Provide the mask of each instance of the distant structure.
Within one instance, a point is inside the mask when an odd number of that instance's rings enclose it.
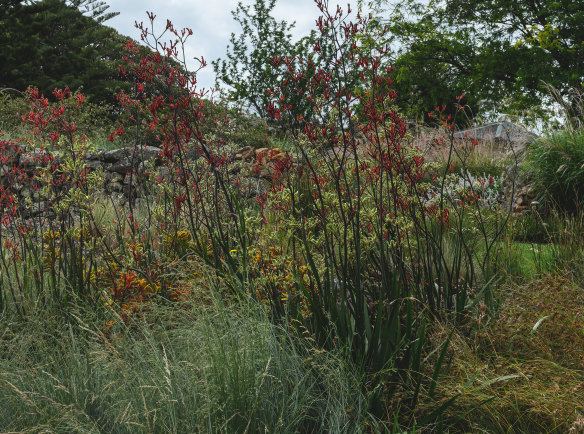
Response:
[[[486,124],[455,132],[453,137],[458,139],[473,138],[479,141],[492,140],[496,142],[505,142],[513,144],[523,144],[531,141],[537,136],[521,126],[505,120]]]

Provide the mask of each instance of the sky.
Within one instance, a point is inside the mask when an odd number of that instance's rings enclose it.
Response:
[[[191,59],[203,56],[207,63],[206,67],[197,74],[198,88],[209,88],[215,86],[215,75],[210,61],[220,58],[226,59],[226,47],[228,46],[231,33],[240,34],[241,30],[238,23],[234,21],[231,11],[236,9],[239,0],[105,0],[110,7],[106,12],[117,12],[121,14],[103,23],[116,29],[119,33],[139,40],[140,32],[134,26],[135,21],[148,23],[147,11],[152,12],[156,15],[155,26],[158,25],[160,30],[164,29],[168,18],[177,30],[187,27],[192,29],[194,33],[189,39],[185,50],[189,69],[193,69],[198,64]],[[289,23],[296,22],[296,26],[291,32],[295,41],[306,35],[315,27],[315,22],[320,14],[313,0],[278,0],[272,14],[277,21],[284,20]],[[252,5],[254,0],[242,0],[243,5]]]

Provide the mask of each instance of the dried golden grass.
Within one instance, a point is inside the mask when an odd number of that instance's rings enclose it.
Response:
[[[457,394],[458,398],[448,411],[453,431],[524,432],[582,432],[584,412],[584,290],[563,277],[553,276],[508,288],[498,318],[489,321],[486,316],[479,315],[468,330],[456,332],[451,339],[449,369],[441,378],[441,399],[445,400]],[[433,340],[442,341],[448,330],[434,330]]]

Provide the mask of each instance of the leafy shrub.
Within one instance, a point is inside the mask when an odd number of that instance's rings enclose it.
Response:
[[[270,122],[271,126],[283,131],[300,127],[299,116],[311,118],[310,106],[303,96],[308,81],[306,76],[301,81],[294,79],[294,87],[290,87],[286,92],[290,105],[289,116],[285,113],[278,119],[268,117],[267,108],[271,99],[271,91],[280,87],[282,81],[293,80],[292,70],[287,71],[274,67],[272,60],[279,56],[287,57],[295,65],[300,57],[313,66],[318,63],[327,64],[326,46],[322,46],[319,57],[312,54],[308,56],[311,47],[318,43],[314,38],[314,33],[293,44],[290,30],[295,26],[284,21],[278,21],[271,15],[276,3],[276,0],[255,0],[252,5],[244,5],[241,1],[232,13],[235,21],[241,26],[242,32],[238,37],[231,35],[230,44],[227,48],[227,59],[218,59],[212,63],[218,80],[227,86],[229,98],[261,118]]]
[[[234,146],[240,147],[249,146],[256,148],[267,147],[269,143],[269,138],[270,132],[266,120],[255,115],[238,106],[234,106],[225,101],[217,101],[204,99],[204,103],[203,112],[206,118],[216,120],[224,119],[224,121],[219,129],[214,122],[208,122],[203,125],[201,129],[204,134],[217,134],[227,142],[232,142]]]
[[[240,1],[236,9],[232,14],[234,19],[242,28],[241,34],[237,37],[232,33],[229,46],[227,48],[227,60],[220,59],[212,63],[218,80],[229,86],[232,98],[242,103],[264,119],[269,98],[266,89],[277,86],[279,78],[278,73],[270,64],[270,59],[277,55],[292,55],[293,47],[290,31],[295,25],[277,21],[270,15],[275,6],[275,0],[256,0],[252,5],[245,6]]]
[[[78,105],[73,95],[81,95],[83,91],[78,91],[74,94],[70,93],[65,103],[72,107],[76,106],[76,110],[69,110],[66,116],[67,121],[75,123],[76,129],[76,135],[85,135],[96,147],[105,148],[111,148],[111,143],[106,139],[118,123],[127,123],[130,119],[123,113],[112,113],[111,109],[104,105],[99,105],[84,99],[83,104]],[[27,100],[28,92],[22,95],[0,93],[0,133],[3,139],[10,139],[17,140],[22,139],[31,140],[34,125],[29,122],[24,124],[23,119],[30,111],[30,104]],[[63,105],[63,100],[54,100],[53,95],[46,95],[48,111]],[[45,94],[38,97],[44,98]],[[115,124],[112,120],[115,116]]]

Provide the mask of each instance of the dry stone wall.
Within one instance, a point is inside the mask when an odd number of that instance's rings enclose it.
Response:
[[[0,212],[18,206],[20,215],[24,217],[34,217],[43,213],[50,215],[54,208],[54,204],[64,197],[71,186],[67,184],[66,177],[59,179],[65,159],[62,154],[39,149],[30,150],[16,143],[0,141]],[[136,148],[123,148],[109,151],[103,150],[84,154],[82,167],[89,173],[99,170],[102,174],[101,194],[114,199],[118,204],[123,205],[130,201],[139,201],[151,192],[147,179],[169,179],[168,169],[163,165],[160,148],[151,146],[141,146]],[[273,173],[296,166],[298,162],[291,159],[288,153],[278,148],[254,148],[247,146],[230,153],[230,171],[246,188],[238,188],[247,197],[257,197],[262,195],[269,189]],[[515,186],[513,201],[514,214],[529,211],[533,195],[529,186],[521,185]],[[52,178],[49,199],[43,185],[42,170],[49,172]],[[144,176],[146,168],[153,169],[153,176]],[[192,160],[199,157],[198,153],[192,152],[187,157]],[[506,191],[508,198],[512,191]],[[505,190],[510,190],[507,184]]]
[[[143,172],[148,162],[154,167],[161,167],[160,148],[149,146],[135,148],[125,148],[107,151],[103,150],[67,158],[62,153],[36,149],[29,150],[17,143],[0,142],[0,207],[3,211],[18,206],[23,217],[33,217],[43,212],[51,212],[54,204],[64,197],[71,187],[71,176],[66,174],[69,169],[68,165],[75,164],[75,159],[84,158],[76,177],[82,181],[91,173],[100,170],[103,174],[102,193],[116,196],[116,200],[123,202],[136,198],[146,190],[129,186],[137,187],[139,173]]]
[[[41,149],[27,149],[17,143],[0,141],[0,210],[4,213],[11,208],[18,207],[18,210],[13,209],[13,214],[17,213],[25,218],[52,214],[56,203],[63,199],[71,187],[71,177],[66,175],[67,164],[71,164],[71,157],[65,158],[63,153],[51,152]],[[109,151],[101,150],[83,155],[83,164],[78,165],[82,171],[81,178],[99,170],[102,174],[99,188],[101,194],[114,199],[118,204],[123,205],[130,201],[139,201],[151,192],[151,184],[154,180],[169,179],[169,170],[163,163],[160,148],[151,146],[142,146],[135,148],[123,148]],[[245,197],[256,197],[266,192],[269,187],[275,168],[281,168],[291,161],[289,154],[277,148],[271,149],[264,148],[255,149],[248,146],[231,152],[230,178],[239,178],[245,185]],[[201,156],[195,152],[188,152],[187,157],[191,162]],[[50,189],[45,188],[50,183]]]

